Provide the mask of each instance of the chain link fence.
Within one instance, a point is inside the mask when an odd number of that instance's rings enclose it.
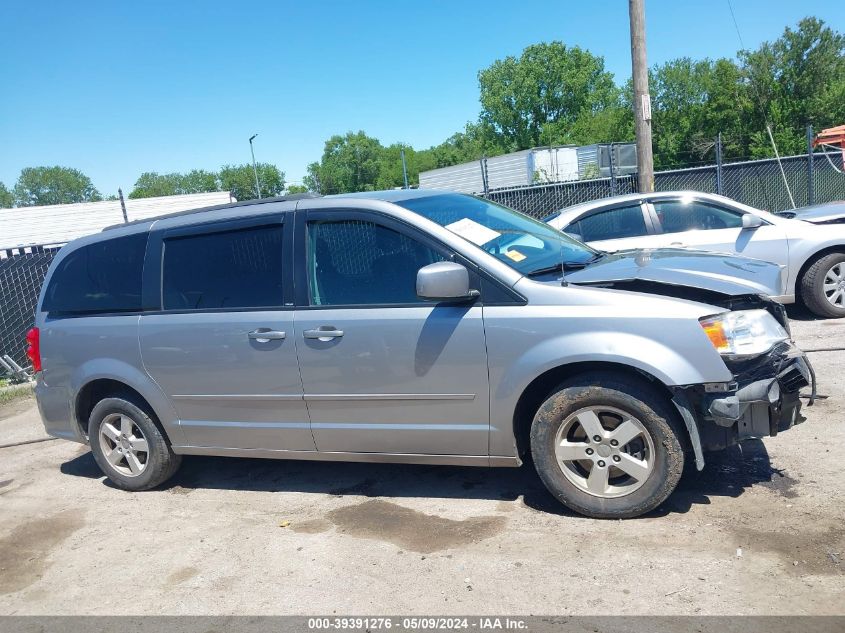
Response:
[[[656,191],[689,190],[722,194],[751,206],[772,211],[781,211],[793,208],[792,199],[797,207],[836,200],[845,200],[845,174],[841,172],[842,158],[839,152],[818,153],[783,158],[780,165],[772,159],[663,171],[655,174]],[[31,326],[41,285],[50,263],[58,250],[56,246],[34,246],[25,248],[0,250],[0,358],[7,354],[20,365],[27,366],[24,337]],[[540,219],[555,211],[575,204],[617,195],[635,193],[639,190],[636,176],[626,175],[615,177],[494,190],[489,191],[484,197]]]
[[[49,266],[59,248],[29,247],[25,249],[16,249],[0,250],[0,358],[7,355],[24,368],[30,364],[25,354],[25,334],[33,326],[35,309],[41,286]]]
[[[655,191],[691,190],[724,195],[753,207],[775,212],[788,210],[797,207],[845,199],[845,174],[841,171],[842,155],[837,152],[825,153],[819,152],[812,154],[781,158],[780,165],[776,159],[769,159],[655,172]],[[636,176],[618,177],[492,190],[483,197],[523,212],[536,218],[543,218],[558,210],[578,203],[639,191]]]
[[[638,190],[636,176],[622,176],[614,178],[604,178],[563,183],[557,183],[506,189],[491,190],[484,197],[492,201],[517,210],[540,219],[557,210],[577,204],[611,196],[634,193]]]

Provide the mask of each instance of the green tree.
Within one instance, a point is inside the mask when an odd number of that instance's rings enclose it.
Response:
[[[553,130],[564,141],[570,128],[581,118],[605,109],[620,106],[620,90],[614,83],[612,74],[604,69],[604,59],[578,47],[568,47],[560,41],[533,45],[526,48],[518,59],[511,56],[496,61],[478,74],[482,110],[481,119],[490,125],[502,138],[509,149],[524,149],[548,143]]]
[[[244,164],[240,165],[224,165],[219,172],[220,190],[229,191],[238,201],[250,200],[257,197],[254,171],[252,164]],[[266,198],[281,195],[285,189],[284,172],[280,171],[276,166],[268,163],[258,163],[256,166],[260,188],[261,197]]]
[[[384,148],[378,140],[368,136],[362,130],[356,133],[350,132],[343,136],[335,135],[326,141],[321,161],[310,164],[307,169],[308,173],[304,180],[308,189],[324,194],[330,194],[376,190]]]
[[[176,195],[178,192],[181,175],[177,173],[165,174],[159,174],[155,172],[143,172],[136,181],[133,188],[128,197],[132,199]]]
[[[20,207],[62,204],[98,201],[102,199],[101,195],[86,175],[76,169],[58,166],[49,167],[48,166],[23,168],[13,190],[16,204]]]
[[[180,192],[183,194],[188,194],[212,192],[220,190],[220,184],[218,174],[200,169],[195,169],[181,176],[180,185]]]
[[[594,111],[584,112],[571,124],[558,121],[550,123],[545,126],[541,135],[541,145],[556,145],[565,144],[588,145],[596,143],[625,142],[634,140],[634,130],[633,109],[619,103]]]
[[[220,190],[220,185],[217,174],[203,170],[193,170],[185,174],[176,173],[160,174],[153,172],[145,172],[139,177],[130,193],[128,198],[141,198],[211,192]]]
[[[755,156],[769,156],[772,152],[765,126],[767,122],[771,124],[781,154],[795,154],[805,151],[805,126],[812,124],[818,129],[841,124],[845,117],[845,36],[827,27],[823,21],[813,16],[801,20],[795,29],[787,27],[782,36],[773,42],[765,42],[754,52],[740,51],[740,57],[750,96],[757,103],[752,112],[752,126],[751,153]]]
[[[650,72],[650,83],[652,98],[654,152],[656,166],[665,168],[713,159],[716,135],[722,132],[725,158],[741,157],[745,151],[745,128],[751,106],[741,80],[741,69],[728,59],[695,61],[686,56],[652,68]]]
[[[306,193],[309,191],[308,187],[304,185],[292,184],[293,185],[288,185],[284,195],[290,195]]]
[[[0,182],[0,208],[11,208],[14,204],[14,197],[11,191],[6,187],[4,183]]]
[[[483,157],[497,156],[517,148],[512,145],[508,145],[488,121],[482,121],[467,124],[463,132],[456,133],[440,144],[420,153],[419,159],[419,171],[424,171],[472,161],[479,160]]]

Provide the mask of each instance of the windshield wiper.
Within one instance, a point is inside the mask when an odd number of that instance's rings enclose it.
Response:
[[[601,259],[606,256],[607,253],[602,251],[598,251],[588,260],[581,262],[564,262],[556,264],[552,266],[537,269],[529,272],[526,276],[530,277],[564,271],[566,269],[580,269],[597,262]]]
[[[525,274],[529,277],[544,275],[562,271],[564,266],[561,262],[552,266],[536,269]]]

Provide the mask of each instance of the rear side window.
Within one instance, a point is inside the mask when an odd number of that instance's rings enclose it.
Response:
[[[283,261],[282,245],[283,225],[278,224],[165,239],[163,271],[163,309],[168,310],[185,310],[274,307],[283,305]]]
[[[61,314],[87,314],[140,311],[142,307],[141,294],[141,284],[144,258],[148,233],[140,233],[102,241],[78,248],[62,259],[50,279],[42,307],[44,311]]]
[[[647,229],[640,205],[635,206],[621,207],[597,213],[581,219],[565,230],[569,233],[578,233],[583,241],[594,241],[627,238],[647,235]]]

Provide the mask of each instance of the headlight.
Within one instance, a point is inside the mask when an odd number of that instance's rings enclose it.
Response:
[[[760,309],[734,311],[700,319],[700,324],[719,354],[729,356],[754,356],[768,352],[776,343],[786,340],[790,337],[782,326],[767,311]]]

